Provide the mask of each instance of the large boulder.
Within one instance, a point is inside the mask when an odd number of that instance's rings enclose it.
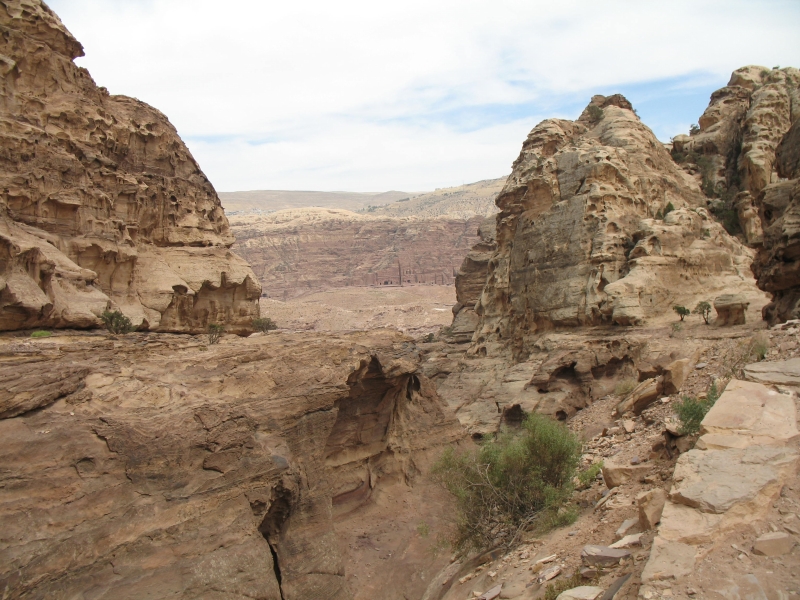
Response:
[[[749,303],[744,296],[736,294],[724,294],[714,299],[713,305],[717,315],[715,324],[721,326],[726,326],[744,324],[746,321],[746,314]]]

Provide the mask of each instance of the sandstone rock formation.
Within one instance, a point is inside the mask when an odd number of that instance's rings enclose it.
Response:
[[[735,213],[748,242],[760,250],[753,266],[760,288],[773,294],[773,302],[764,309],[764,318],[771,323],[800,317],[800,160],[800,71],[795,68],[770,69],[758,66],[748,66],[734,71],[727,86],[712,94],[710,104],[699,121],[699,132],[691,136],[676,136],[673,153],[700,166],[704,192],[715,199],[711,205],[723,215]]]
[[[722,291],[759,297],[749,269],[754,253],[726,232],[710,215],[698,182],[680,168],[650,130],[641,123],[626,99],[619,95],[608,97],[596,96],[576,122],[548,119],[532,129],[498,200],[496,250],[488,261],[484,290],[474,308],[480,319],[473,339],[474,353],[511,346],[518,357],[528,355],[535,335],[553,328],[603,324],[636,325],[668,313],[674,303],[692,306],[699,299],[709,300]],[[474,271],[462,270],[472,279],[478,278]]]
[[[452,285],[457,268],[463,257],[478,238],[476,234],[481,216],[467,220],[450,218],[428,219],[375,217],[370,214],[359,214],[343,210],[323,208],[305,208],[277,212],[267,215],[244,215],[232,217],[232,228],[237,240],[237,251],[251,264],[261,280],[266,295],[277,300],[287,300],[307,293],[335,287],[397,285],[404,284],[429,284]]]
[[[256,598],[291,600],[347,598],[360,587],[363,598],[388,597],[370,592],[369,580],[390,585],[402,597],[420,597],[426,583],[418,574],[447,565],[447,557],[432,558],[418,540],[417,523],[424,518],[433,532],[449,507],[433,496],[420,494],[416,504],[394,504],[375,520],[393,530],[398,546],[377,552],[376,532],[361,516],[375,496],[400,497],[427,469],[429,450],[458,439],[462,432],[427,380],[415,374],[419,356],[408,338],[387,330],[321,338],[316,334],[273,334],[242,339],[231,336],[206,349],[205,339],[136,333],[117,340],[98,333],[32,340],[10,336],[0,340],[0,565],[0,597],[59,598],[87,596],[127,599],[150,597]]]
[[[3,0],[0,4],[0,24],[4,32],[0,48],[0,322],[0,330],[40,327],[94,327],[105,308],[120,308],[139,328],[166,331],[199,331],[211,322],[226,323],[231,331],[245,331],[258,312],[259,284],[247,264],[229,250],[234,240],[217,195],[166,117],[151,107],[133,98],[109,95],[105,88],[97,87],[87,71],[72,63],[84,50],[55,15],[41,0]]]
[[[371,209],[369,213],[378,216],[432,218],[470,219],[477,216],[489,216],[498,213],[495,201],[507,178],[503,177],[447,188],[439,188],[432,192],[414,195]]]

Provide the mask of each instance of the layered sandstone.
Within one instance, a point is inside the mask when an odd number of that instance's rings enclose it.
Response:
[[[676,136],[674,151],[703,165],[704,191],[713,198],[712,205],[723,211],[734,211],[748,243],[759,250],[753,268],[760,288],[772,294],[773,302],[764,309],[764,318],[771,323],[800,317],[800,71],[795,68],[770,69],[758,66],[748,66],[734,71],[727,86],[713,93],[709,106],[699,120],[699,131],[691,136]]]
[[[462,432],[427,380],[416,373],[419,358],[415,346],[400,333],[387,331],[322,337],[316,334],[273,334],[242,339],[230,336],[207,348],[205,339],[156,334],[134,334],[118,339],[95,333],[33,340],[10,336],[0,341],[0,582],[0,597],[59,598],[91,596],[125,599],[149,597],[258,598],[271,599],[420,597],[426,585],[423,574],[447,565],[447,557],[432,558],[415,528],[423,518],[434,533],[449,509],[445,499],[425,490],[420,473],[428,470],[430,451],[459,438]]]
[[[340,287],[421,284],[451,285],[462,258],[478,238],[476,234],[481,218],[477,217],[468,220],[452,218],[428,219],[379,217],[342,210],[325,208],[306,208],[282,211],[266,215],[232,216],[232,228],[237,240],[237,250],[251,265],[261,280],[266,296],[279,300],[286,300],[311,292]]]
[[[248,265],[229,250],[234,240],[217,194],[164,114],[135,99],[110,95],[105,88],[97,87],[87,71],[72,63],[84,50],[55,15],[41,0],[3,0],[0,4],[0,24],[4,33],[0,47],[0,280],[0,330],[40,327],[94,327],[105,309],[121,309],[139,328],[166,331],[198,331],[211,322],[228,324],[230,330],[245,330],[258,312],[259,284]]]
[[[487,262],[484,290],[474,305],[465,304],[461,311],[474,310],[479,319],[473,340],[475,353],[510,345],[518,354],[528,355],[534,335],[555,328],[606,324],[638,325],[670,313],[673,304],[690,306],[723,293],[737,293],[760,300],[749,269],[754,254],[711,217],[698,181],[681,169],[621,95],[595,98],[577,121],[547,119],[531,131],[498,200],[496,248]],[[466,262],[460,277],[479,278]],[[485,242],[480,254],[491,251]]]

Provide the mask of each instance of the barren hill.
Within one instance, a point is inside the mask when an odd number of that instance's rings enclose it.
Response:
[[[252,213],[258,214],[290,209],[309,207],[334,208],[355,211],[371,206],[377,206],[393,202],[400,199],[409,197],[409,193],[397,191],[374,193],[307,191],[271,190],[254,190],[255,191],[220,192],[219,195],[227,214]]]
[[[503,177],[459,186],[438,189],[434,191],[398,200],[370,211],[371,214],[395,217],[469,219],[478,216],[488,216],[496,214],[498,210],[495,204],[496,197],[502,189],[507,178]]]

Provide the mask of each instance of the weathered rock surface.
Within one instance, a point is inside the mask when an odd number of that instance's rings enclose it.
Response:
[[[666,493],[662,488],[657,488],[643,493],[637,496],[636,501],[638,507],[639,515],[638,524],[641,529],[646,531],[653,528],[660,522],[667,497]]]
[[[760,383],[792,386],[800,388],[800,358],[794,358],[783,361],[767,362],[761,362],[748,365],[744,368],[745,377],[749,380]]]
[[[476,311],[481,319],[473,340],[476,351],[510,345],[522,357],[530,351],[531,336],[553,328],[603,324],[636,325],[668,313],[673,304],[693,306],[696,301],[726,292],[759,298],[750,271],[753,252],[732,237],[706,212],[704,197],[696,180],[683,171],[635,114],[626,99],[618,96],[593,98],[591,106],[603,109],[603,118],[593,121],[588,108],[576,122],[552,119],[543,122],[531,131],[498,200],[496,250],[488,263],[487,280]]]
[[[748,531],[767,515],[785,484],[796,477],[798,454],[792,443],[796,433],[796,417],[793,397],[770,390],[761,384],[732,380],[702,423],[702,435],[695,448],[681,455],[676,463],[672,488],[662,514],[657,536],[654,540],[649,560],[643,572],[639,596],[645,598],[653,596],[652,586],[663,580],[691,581],[702,584],[702,577],[691,579],[697,568],[696,559],[709,551],[706,547],[729,532]],[[781,551],[787,537],[785,533],[775,537],[775,552]],[[765,548],[772,548],[770,537],[765,543]]]
[[[120,308],[139,328],[164,331],[201,331],[211,322],[227,324],[230,331],[245,331],[258,312],[259,285],[249,266],[229,249],[234,241],[217,194],[164,114],[133,98],[109,95],[105,88],[97,87],[87,71],[72,63],[84,50],[51,10],[39,0],[4,0],[0,6],[2,77],[0,81],[0,325],[0,331],[38,327],[92,327],[99,324],[99,316],[107,307]]]
[[[351,597],[345,564],[364,569],[365,559],[347,557],[362,550],[355,535],[365,535],[371,556],[375,555],[370,526],[362,521],[375,496],[401,494],[427,466],[427,450],[461,437],[460,429],[426,380],[416,374],[418,355],[408,339],[397,333],[380,332],[321,337],[317,334],[279,334],[243,339],[230,336],[206,349],[206,339],[135,333],[117,340],[102,335],[58,336],[37,340],[0,338],[0,409],[7,418],[0,420],[0,589],[2,597],[77,597],[87,592],[108,598],[179,597],[294,599]],[[390,583],[398,593],[419,598],[426,583],[409,575],[448,564],[415,547],[417,518],[423,518],[435,528],[436,511],[448,511],[446,500],[428,495],[413,514],[403,516],[403,504],[380,517],[381,526],[406,532],[398,544],[412,552],[383,551],[371,579]],[[74,383],[37,391],[34,383],[42,374]],[[367,570],[356,581],[368,585]]]
[[[755,553],[767,556],[779,556],[790,552],[795,543],[791,536],[784,532],[771,532],[763,535],[756,539],[753,549]]]
[[[714,299],[713,305],[717,315],[715,324],[721,326],[726,326],[744,324],[746,321],[746,314],[749,303],[743,296],[734,294],[724,294]]]
[[[685,155],[695,154],[703,172],[704,186],[710,196],[719,198],[712,201],[720,212],[735,211],[748,243],[760,249],[753,267],[760,288],[773,294],[773,302],[764,309],[764,317],[772,323],[800,316],[800,154],[800,70],[793,68],[771,69],[749,65],[734,72],[727,86],[713,93],[710,104],[699,121],[700,131],[695,135],[678,137],[672,151]]]
[[[476,232],[483,216],[467,220],[450,218],[428,219],[378,217],[329,208],[305,208],[282,211],[270,214],[232,217],[232,228],[237,240],[237,250],[251,264],[261,280],[266,295],[277,300],[286,300],[305,294],[333,287],[415,284],[452,284],[456,270],[468,250],[477,240]]]

